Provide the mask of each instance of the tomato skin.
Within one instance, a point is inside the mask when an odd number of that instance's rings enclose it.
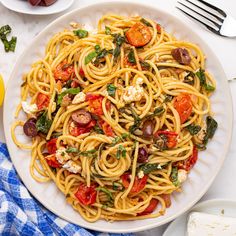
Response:
[[[114,133],[112,128],[107,122],[103,120],[99,120],[99,125],[107,136],[111,136],[112,138],[114,135]]]
[[[61,166],[61,165],[57,160],[55,154],[52,154],[45,157],[45,158],[47,162],[47,164],[51,167],[56,168],[60,168]]]
[[[63,81],[64,82],[68,81],[71,78],[75,76],[74,70],[74,66],[73,65],[69,65],[65,59],[63,62],[62,62],[58,65],[57,66],[54,72],[54,77],[56,81],[59,80]]]
[[[149,175],[144,175],[144,177],[140,179],[139,179],[137,175],[135,178],[134,183],[130,191],[130,193],[137,193],[144,189],[145,186],[147,182],[148,176]],[[121,176],[121,177],[123,185],[126,189],[129,187],[130,181],[130,174],[128,173],[126,173]]]
[[[179,169],[183,169],[187,171],[190,171],[196,163],[198,159],[198,150],[195,145],[193,148],[193,151],[192,156],[191,156],[186,160],[181,161],[177,163],[178,170]]]
[[[137,214],[137,216],[141,216],[151,214],[156,208],[159,202],[157,199],[152,198],[147,208],[142,212]]]
[[[49,154],[55,154],[57,149],[56,142],[57,142],[57,138],[55,138],[51,139],[51,140],[47,142],[46,147],[48,151]]]
[[[77,81],[73,80],[71,83],[71,88],[75,88],[79,87],[79,83]]]
[[[96,124],[96,120],[91,120],[89,124],[87,126],[83,127],[80,127],[77,123],[76,125],[74,121],[72,126],[72,121],[71,124],[69,126],[69,132],[71,135],[76,137],[82,134],[90,132],[92,129]]]
[[[96,197],[97,195],[96,186],[94,185],[89,186],[91,187],[87,187],[83,182],[79,187],[76,193],[75,192],[75,197],[78,199],[81,204],[86,205],[91,205],[95,203],[96,201]]]
[[[82,78],[86,76],[85,75],[83,68],[82,70],[82,66],[79,71],[79,74]]]
[[[43,109],[44,108],[48,107],[50,100],[49,96],[42,93],[38,93],[37,97],[36,98],[36,104],[39,110]]]
[[[157,32],[160,33],[161,33],[161,25],[157,23],[156,26]]]
[[[103,115],[102,102],[104,97],[100,95],[88,94],[86,96],[86,101],[90,102],[89,103],[90,111],[95,114],[99,116]]]
[[[161,130],[157,131],[154,135],[156,137],[163,134],[164,135],[166,136],[168,141],[167,142],[167,147],[170,148],[174,148],[177,144],[177,138],[178,134],[174,132],[165,130],[161,131],[163,130]]]
[[[140,22],[136,22],[126,33],[126,35],[125,33],[127,39],[130,44],[136,47],[141,47],[145,45],[150,41],[152,37],[150,29],[145,25]]]
[[[177,111],[179,113],[181,124],[182,124],[186,121],[187,121],[192,112],[192,104],[190,95],[183,93],[181,93],[181,94],[176,97],[175,96],[174,103],[174,107]]]
[[[163,198],[164,201],[167,209],[168,208],[171,206],[171,201],[170,194],[161,194],[160,197]]]

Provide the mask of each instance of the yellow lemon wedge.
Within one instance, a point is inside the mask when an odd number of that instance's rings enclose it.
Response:
[[[0,74],[0,106],[2,106],[4,98],[5,93],[4,82],[2,77]]]

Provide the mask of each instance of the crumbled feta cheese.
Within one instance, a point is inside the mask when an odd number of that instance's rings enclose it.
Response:
[[[138,172],[138,178],[140,179],[144,177],[144,172],[142,170]]]
[[[187,177],[187,171],[182,169],[179,169],[178,172],[178,179],[179,183],[182,183],[186,181]]]
[[[38,108],[36,104],[28,104],[27,102],[23,101],[22,103],[22,107],[25,113],[33,115],[31,114],[34,113],[38,111]]]
[[[71,159],[71,158],[68,153],[67,153],[65,148],[64,147],[60,147],[56,152],[56,158],[59,163],[63,164],[67,161]]]
[[[138,78],[136,81],[136,82],[135,86],[128,86],[125,90],[123,97],[123,98],[125,102],[125,103],[129,103],[135,101],[140,101],[144,94],[144,91],[142,86],[139,86],[143,83],[143,79],[142,78]]]
[[[62,167],[66,169],[70,172],[75,173],[77,173],[81,171],[81,166],[78,165],[78,164],[71,160],[70,160],[66,162]]]
[[[85,101],[86,96],[85,93],[81,92],[79,92],[74,98],[72,101],[72,104],[78,104]]]
[[[61,89],[61,93],[65,92],[65,91],[68,89],[64,87]]]
[[[56,109],[56,105],[57,107],[56,102],[53,102],[52,105],[51,112],[54,112]]]

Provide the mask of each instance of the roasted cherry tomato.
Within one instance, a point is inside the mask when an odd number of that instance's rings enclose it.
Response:
[[[166,147],[167,146],[169,148],[174,148],[177,144],[177,138],[178,134],[174,132],[165,130],[161,130],[157,131],[154,135],[154,137],[157,137],[161,135],[165,135],[167,139]]]
[[[55,138],[51,139],[51,140],[47,142],[46,147],[49,154],[55,154],[57,149],[56,145],[57,139],[58,138]]]
[[[74,122],[71,122],[69,126],[69,132],[72,136],[76,136],[75,137],[80,135],[86,133],[90,132],[92,128],[96,125],[96,120],[91,120],[89,124],[87,126],[83,127],[80,126]]]
[[[56,68],[54,72],[54,76],[55,80],[60,80],[64,82],[65,82],[74,77],[75,75],[74,71],[74,67],[71,65],[66,62],[68,61],[64,61],[60,63]]]
[[[168,208],[171,206],[171,201],[170,194],[161,194],[160,197],[163,198],[164,201],[167,209]]]
[[[140,22],[138,22],[134,24],[125,34],[127,39],[130,44],[136,47],[141,47],[147,44],[151,40],[152,36],[150,29],[145,25]]]
[[[55,154],[52,154],[45,157],[45,158],[47,162],[47,164],[51,167],[56,168],[60,168],[61,166],[61,165],[57,160]]]
[[[147,182],[148,176],[149,175],[144,175],[144,177],[142,178],[138,178],[138,176],[135,177],[134,183],[131,189],[130,193],[137,193],[144,189],[145,186]],[[130,181],[130,174],[128,173],[124,174],[121,177],[123,185],[126,189],[129,187]]]
[[[188,120],[188,119],[192,112],[192,104],[190,95],[183,93],[182,93],[176,97],[174,101],[174,106],[177,111],[179,114],[181,123],[183,123]]]
[[[150,214],[155,210],[157,206],[159,201],[156,199],[152,198],[147,208],[142,212],[137,214],[137,216],[141,216]]]
[[[198,157],[198,151],[195,145],[193,148],[193,152],[191,156],[187,159],[186,160],[177,162],[177,165],[178,169],[183,169],[187,171],[191,170],[197,161]]]
[[[99,123],[99,125],[107,136],[114,136],[114,133],[112,128],[106,121],[102,120],[101,120],[97,123]]]
[[[75,197],[78,199],[81,204],[86,205],[91,205],[95,203],[96,201],[96,199],[97,193],[95,184],[89,187],[87,187],[83,182],[79,187],[76,193],[75,192]]]
[[[103,115],[104,114],[103,112],[102,105],[102,101],[104,97],[100,95],[88,94],[86,96],[86,101],[90,102],[89,103],[90,111],[95,114],[99,116]]]
[[[48,107],[50,100],[49,96],[42,93],[38,93],[36,100],[36,103],[39,110],[43,109],[44,108]]]

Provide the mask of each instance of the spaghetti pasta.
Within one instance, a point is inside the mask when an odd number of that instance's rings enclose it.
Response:
[[[93,222],[102,219],[113,221],[143,219],[163,215],[171,203],[170,195],[175,191],[179,191],[190,170],[197,161],[197,150],[205,148],[208,140],[212,138],[217,127],[217,123],[212,117],[209,97],[216,87],[215,80],[205,70],[205,56],[197,45],[187,42],[177,40],[153,20],[140,17],[125,17],[117,15],[105,15],[99,20],[97,33],[90,33],[83,29],[65,30],[53,36],[46,47],[45,57],[32,65],[32,69],[23,78],[21,101],[16,112],[17,121],[12,125],[12,138],[18,147],[32,150],[31,156],[30,173],[36,181],[43,182],[52,180],[65,196],[67,201],[86,221]],[[32,138],[32,146],[18,142],[15,132],[16,126],[22,126],[26,135]],[[22,109],[27,115],[27,121],[20,121],[17,117]]]

